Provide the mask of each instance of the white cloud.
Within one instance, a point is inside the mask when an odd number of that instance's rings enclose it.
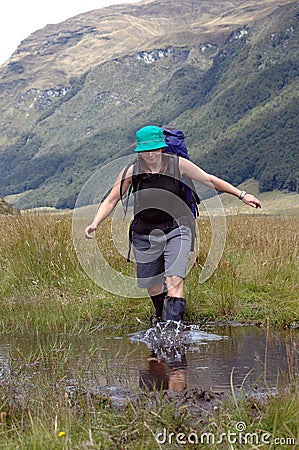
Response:
[[[0,64],[3,64],[12,54],[17,48],[21,41],[37,30],[42,28],[48,24],[61,22],[78,14],[95,9],[99,9],[108,6],[123,3],[137,3],[137,0],[83,0],[69,0],[53,0],[46,2],[39,0],[6,0],[2,2],[0,13]]]

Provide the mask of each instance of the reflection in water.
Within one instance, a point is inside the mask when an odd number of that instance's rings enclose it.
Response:
[[[153,352],[147,360],[148,362],[148,370],[140,370],[140,387],[144,388],[145,387],[151,391],[156,390],[174,390],[181,392],[186,388],[186,384],[187,362],[185,354],[182,354],[179,359],[175,356],[165,359],[159,360],[157,355]]]
[[[63,335],[55,337],[55,342],[48,336],[23,336],[19,339],[9,336],[1,336],[0,347],[0,382],[21,374],[33,382],[41,375],[62,379],[70,387],[80,382],[90,386],[102,386],[106,385],[132,389],[145,386],[149,389],[165,389],[181,391],[187,388],[213,389],[215,391],[231,391],[230,379],[233,372],[233,385],[240,388],[246,376],[246,387],[276,387],[278,378],[298,376],[299,350],[299,337],[298,330],[286,332],[276,332],[253,326],[229,326],[206,326],[204,330],[194,326],[180,328],[152,329],[124,336],[113,336],[108,332],[99,332],[87,337],[81,336],[76,338]]]
[[[147,370],[141,370],[140,375],[140,387],[146,387],[150,390],[175,390],[181,393],[187,386],[187,366],[186,351],[192,347],[194,343],[200,341],[204,338],[219,340],[222,337],[215,335],[206,333],[193,326],[188,327],[176,322],[169,321],[165,323],[158,323],[155,327],[140,333],[137,333],[131,337],[132,341],[143,342],[152,350],[152,354],[148,359],[149,366]]]
[[[161,329],[157,328],[134,334],[131,340],[144,343],[149,348],[153,350],[147,370],[141,370],[141,378],[146,386],[160,388],[163,381],[164,389],[175,389],[179,391],[186,387],[193,388],[213,389],[219,391],[227,391],[231,389],[231,377],[235,388],[243,386],[247,388],[276,387],[278,382],[286,382],[291,378],[298,376],[299,350],[299,338],[298,333],[274,332],[253,326],[217,326],[203,330],[195,326],[176,328],[171,329],[167,326]]]

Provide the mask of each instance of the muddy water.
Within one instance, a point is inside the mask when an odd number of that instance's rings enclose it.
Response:
[[[140,387],[171,389],[181,391],[186,388],[201,388],[224,392],[231,390],[231,381],[236,389],[244,385],[247,389],[271,388],[299,373],[299,334],[297,330],[286,332],[277,332],[254,326],[235,325],[207,326],[203,329],[195,326],[182,329],[147,330],[128,335],[116,336],[108,332],[97,332],[88,337],[70,338],[66,336],[46,337],[28,337],[15,338],[2,336],[0,344],[0,382],[14,376],[24,376],[33,381],[41,375],[46,373],[63,380],[69,388],[75,387],[78,379],[85,384],[97,386],[107,385],[133,389]]]

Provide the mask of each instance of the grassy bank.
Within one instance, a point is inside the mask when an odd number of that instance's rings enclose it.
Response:
[[[221,449],[225,450],[229,448],[240,449],[295,449],[299,438],[299,398],[295,386],[270,398],[267,402],[256,400],[245,400],[234,403],[228,399],[216,407],[213,416],[209,414],[193,416],[192,410],[179,402],[165,397],[157,396],[156,401],[148,394],[144,394],[138,405],[131,401],[124,410],[117,410],[101,397],[84,396],[68,399],[60,385],[52,382],[46,386],[39,384],[34,395],[26,396],[26,404],[12,406],[7,399],[7,395],[2,393],[2,401],[0,429],[0,448],[7,450],[26,449],[35,450],[82,449],[107,449],[136,450],[193,448]],[[242,423],[243,433],[237,431]]]
[[[71,336],[92,335],[98,328],[109,328],[111,334],[144,328],[152,311],[149,299],[127,299],[114,296],[96,286],[85,274],[77,260],[72,241],[70,217],[46,214],[26,214],[13,217],[1,216],[0,257],[1,294],[0,301],[0,331],[11,336],[31,336],[40,344],[26,354],[9,354],[7,360],[1,354],[0,375],[0,448],[5,450],[80,449],[119,449],[124,450],[193,448],[234,449],[260,448],[265,449],[294,449],[299,439],[299,400],[296,368],[290,365],[290,385],[280,386],[274,396],[266,391],[265,397],[247,397],[244,392],[237,396],[233,384],[230,398],[218,397],[196,407],[196,393],[177,395],[157,393],[137,392],[123,409],[117,409],[105,396],[88,390],[85,377],[96,386],[98,373],[106,374],[109,361],[100,365],[96,353],[90,348],[82,356],[77,366],[73,366]],[[206,219],[199,220],[200,254],[186,281],[186,295],[188,302],[186,319],[195,323],[206,319],[219,321],[234,320],[266,324],[276,327],[296,327],[299,321],[297,249],[299,218],[236,216],[227,218],[227,239],[224,254],[216,271],[206,283],[198,284],[200,266],[205,263],[212,232]],[[111,257],[111,264],[125,272],[128,263],[113,252],[113,244],[109,237],[109,229],[106,225],[98,237]]]
[[[147,323],[152,310],[148,299],[128,299],[115,296],[103,290],[93,283],[83,271],[77,259],[73,246],[70,217],[46,214],[27,214],[18,216],[0,216],[1,233],[0,240],[0,306],[1,310],[0,327],[1,332],[33,332],[62,331],[70,333],[91,332],[95,327],[138,328],[137,318]],[[194,322],[208,319],[215,320],[236,320],[281,326],[298,326],[299,314],[298,289],[299,283],[298,265],[299,218],[239,216],[227,217],[227,234],[225,250],[218,267],[210,279],[203,284],[199,284],[200,267],[204,264],[210,244],[211,232],[209,221],[203,218],[199,222],[200,253],[186,280],[186,296],[188,304],[185,318]],[[133,266],[114,252],[107,223],[98,237],[109,252],[109,263],[118,270],[126,271],[128,266],[133,270]]]
[[[299,288],[298,255],[299,222],[298,218],[232,216],[227,218],[227,234],[225,250],[218,266],[212,277],[205,283],[200,286],[197,282],[197,270],[195,266],[187,283],[187,295],[191,300],[190,311],[193,316],[211,317],[215,320],[226,318],[263,324],[268,320],[271,325],[284,326],[297,326],[299,317],[298,286]],[[199,257],[199,263],[205,261],[209,243],[205,236],[210,236],[209,223],[204,220],[199,224],[203,249]]]

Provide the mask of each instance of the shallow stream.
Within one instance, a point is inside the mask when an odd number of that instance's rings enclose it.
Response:
[[[91,387],[102,386],[110,386],[133,389],[143,387],[181,391],[185,389],[210,389],[217,392],[226,392],[231,390],[232,385],[237,389],[243,386],[253,392],[271,389],[297,375],[299,371],[299,330],[280,332],[250,325],[212,325],[201,327],[194,326],[157,328],[124,335],[115,335],[107,331],[98,331],[89,336],[72,338],[63,335],[52,337],[34,337],[30,336],[19,338],[2,335],[0,345],[0,382],[21,378],[34,383],[41,375],[48,374],[49,379],[57,378],[64,381],[67,391],[75,390],[78,383]]]

